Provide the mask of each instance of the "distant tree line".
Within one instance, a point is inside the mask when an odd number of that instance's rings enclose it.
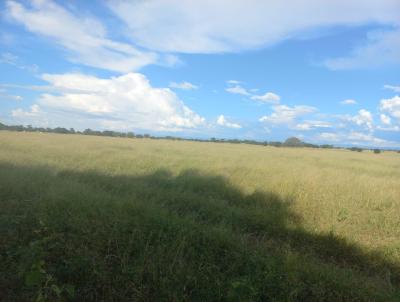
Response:
[[[362,148],[356,147],[350,147],[352,148],[348,148],[348,150],[357,152],[361,152],[364,150]]]
[[[277,141],[261,141],[245,139],[244,140],[238,139],[219,139],[213,137],[209,139],[185,138],[170,136],[154,136],[147,134],[137,134],[133,132],[122,132],[107,130],[102,131],[94,130],[88,128],[83,131],[78,131],[73,128],[68,128],[58,127],[54,128],[34,127],[30,125],[26,126],[20,125],[6,125],[0,122],[0,130],[4,130],[22,132],[35,132],[48,133],[71,134],[76,134],[98,136],[114,137],[133,138],[163,139],[176,140],[196,141],[203,142],[227,143],[238,144],[245,144],[280,147],[304,147],[313,148],[332,149],[334,148],[343,149],[343,148],[328,144],[320,144],[322,145],[307,143],[295,137],[291,137],[283,142]],[[360,152],[364,150],[373,150],[374,153],[379,153],[384,150],[378,149],[365,149],[357,147],[351,147],[346,149],[353,151]],[[400,151],[396,152],[400,153]]]

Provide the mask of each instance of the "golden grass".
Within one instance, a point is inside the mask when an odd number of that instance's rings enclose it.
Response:
[[[378,154],[366,151],[360,153],[346,150],[278,148],[261,146],[161,140],[108,138],[91,136],[30,133],[0,132],[0,162],[22,165],[42,165],[52,167],[56,170],[96,171],[110,175],[139,175],[165,168],[176,174],[188,169],[194,169],[227,177],[231,183],[248,193],[256,191],[268,191],[294,200],[293,208],[304,220],[306,227],[315,232],[332,232],[356,242],[368,248],[381,250],[400,263],[400,154],[393,152],[385,152]]]
[[[217,175],[225,177],[232,186],[247,194],[262,192],[279,196],[283,200],[291,200],[291,210],[301,218],[304,229],[311,234],[330,234],[358,245],[366,252],[377,252],[383,256],[386,261],[400,266],[400,154],[388,151],[377,154],[367,151],[361,153],[336,149],[281,148],[239,144],[194,142],[144,139],[134,139],[73,135],[10,132],[0,131],[0,164],[22,167],[49,167],[55,176],[61,171],[88,172],[108,176],[127,176],[132,177],[152,174],[162,169],[170,171],[174,177],[188,170],[195,170],[208,175]]]

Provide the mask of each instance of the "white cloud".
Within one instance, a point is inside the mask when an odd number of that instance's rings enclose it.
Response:
[[[12,110],[12,116],[19,119],[23,119],[27,117],[31,118],[32,117],[36,117],[40,115],[41,114],[41,110],[39,106],[36,104],[35,104],[30,107],[30,110],[27,110],[27,111],[20,108],[16,109],[17,110]]]
[[[117,42],[98,19],[80,12],[70,4],[62,6],[58,2],[49,0],[35,0],[28,5],[12,0],[7,0],[6,11],[7,18],[23,24],[27,30],[54,40],[68,52],[70,61],[95,67],[124,73],[136,70],[149,64],[172,65],[179,63],[179,58],[171,53],[215,53],[236,52],[270,46],[288,39],[303,39],[325,34],[330,28],[338,26],[359,26],[371,24],[393,28],[393,30],[371,32],[368,37],[368,44],[355,49],[350,57],[329,59],[325,62],[328,67],[333,69],[350,68],[400,62],[400,41],[399,34],[400,18],[398,13],[400,6],[398,0],[347,0],[328,1],[302,0],[296,2],[252,0],[250,5],[244,1],[218,0],[191,1],[167,0],[137,1],[121,0],[115,1],[107,0],[108,6],[125,25],[117,32],[113,32],[114,36],[126,35],[133,43]],[[119,29],[114,25],[114,31]]]
[[[7,13],[9,17],[25,26],[27,30],[54,40],[68,51],[71,61],[94,67],[121,72],[128,72],[156,62],[159,59],[156,53],[142,51],[128,44],[118,42],[108,39],[106,29],[96,18],[75,15],[54,2],[46,0],[38,0],[32,2],[32,7],[28,8],[18,2],[12,1],[7,1]]]
[[[343,100],[341,103],[341,104],[346,105],[352,105],[357,104],[357,101],[356,101],[352,99],[345,99],[347,100]]]
[[[394,118],[399,122],[400,122],[400,97],[398,96],[394,96],[393,98],[387,99],[382,99],[380,102],[380,109],[381,111],[386,113],[390,116]]]
[[[236,80],[229,80],[225,82],[230,85],[235,85],[240,84],[243,82]]]
[[[260,118],[259,121],[274,124],[290,124],[294,122],[298,117],[306,115],[317,111],[317,109],[313,107],[307,106],[301,106],[303,105],[291,107],[284,105],[273,106],[273,111],[274,111],[271,115],[267,115]]]
[[[334,143],[343,145],[348,144],[360,146],[371,147],[398,147],[400,144],[397,142],[390,141],[379,138],[371,134],[367,134],[359,132],[351,131],[353,132],[345,133],[344,132],[338,133],[324,132],[317,135],[316,140],[322,142]]]
[[[246,96],[249,96],[250,94],[247,90],[239,85],[234,85],[236,86],[226,88],[225,90],[230,93],[234,94],[238,94]]]
[[[381,122],[386,125],[390,125],[391,123],[391,118],[388,116],[384,114],[381,114],[380,117]]]
[[[400,86],[388,85],[384,85],[385,90],[386,89],[389,89],[395,92],[400,92]]]
[[[372,113],[364,109],[360,109],[357,115],[348,117],[345,117],[345,119],[358,125],[359,126],[363,126],[370,130],[374,129],[373,128],[373,118]]]
[[[386,127],[378,126],[377,129],[383,131],[395,132],[400,131],[400,126],[388,126]]]
[[[184,81],[184,82],[179,83],[173,82],[172,81],[169,85],[170,88],[173,88],[185,90],[189,90],[198,89],[198,86],[195,85],[189,82]]]
[[[227,121],[227,120],[224,115],[220,115],[217,119],[217,123],[218,125],[230,128],[239,129],[243,127],[240,124],[234,123]]]
[[[378,24],[393,25],[400,23],[399,10],[399,2],[395,0],[358,0],[348,1],[344,0],[328,1],[303,0],[297,1],[275,1],[253,0],[250,4],[244,1],[221,0],[217,1],[206,0],[202,1],[159,0],[147,1],[134,1],[122,0],[108,2],[110,7],[117,16],[126,23],[129,28],[127,32],[133,41],[146,48],[159,51],[193,53],[209,53],[238,51],[257,48],[274,44],[287,39],[307,36],[307,32],[312,32],[318,29],[344,25],[357,26],[372,23]]]
[[[300,123],[302,124],[297,124],[295,127],[296,130],[305,131],[311,130],[313,129],[312,125],[311,125],[307,123]]]
[[[255,95],[251,97],[252,100],[256,100],[267,103],[275,104],[279,103],[280,99],[280,96],[276,94],[271,92],[268,92],[263,95]]]
[[[268,92],[263,95],[255,95],[254,93],[258,91],[258,89],[252,89],[248,90],[240,85],[243,83],[241,81],[233,80],[228,80],[226,82],[228,86],[225,90],[226,91],[233,94],[237,94],[249,97],[252,100],[260,101],[260,102],[272,104],[278,104],[280,100],[280,96],[272,92]]]
[[[332,126],[329,122],[321,121],[316,121],[308,120],[298,124],[293,128],[296,130],[300,130],[305,131],[312,130],[320,128],[331,128]]]
[[[185,129],[194,129],[204,124],[205,120],[191,110],[168,88],[153,88],[144,75],[137,73],[130,73],[120,76],[106,79],[82,74],[49,74],[43,75],[43,79],[49,83],[58,93],[46,93],[41,95],[38,102],[45,113],[49,121],[59,125],[75,127],[75,123],[84,122],[85,127],[89,124],[95,128],[121,130],[123,131],[137,129],[156,131],[179,131]]]
[[[365,68],[378,67],[383,65],[398,64],[400,63],[400,29],[395,29],[397,30],[374,32],[369,33],[368,38],[368,43],[353,50],[352,54],[347,57],[329,59],[325,61],[325,65],[330,69],[335,70],[359,68]],[[397,11],[400,11],[400,3],[397,9]]]
[[[12,120],[9,121],[13,124],[32,125],[44,127],[48,127],[49,124],[46,113],[38,104],[34,104],[29,107],[30,108],[25,110],[21,108],[16,109],[11,111]],[[59,122],[52,125],[54,127],[59,126]],[[60,117],[55,120],[60,121]],[[74,125],[70,127],[74,127]],[[73,121],[76,122],[76,120]]]
[[[347,138],[351,143],[356,144],[361,144],[363,143],[372,144],[376,146],[384,145],[388,143],[388,141],[376,137],[371,134],[366,134],[358,132],[352,132],[348,134]]]

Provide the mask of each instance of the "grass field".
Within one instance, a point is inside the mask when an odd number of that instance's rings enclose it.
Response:
[[[218,301],[400,301],[400,154],[392,152],[378,154],[343,150],[280,148],[259,146],[141,139],[106,138],[93,136],[0,132],[0,301],[7,301]]]

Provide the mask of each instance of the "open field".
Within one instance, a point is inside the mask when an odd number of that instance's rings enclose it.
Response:
[[[282,148],[242,145],[160,140],[111,138],[77,135],[0,132],[0,301],[59,300],[124,301],[400,301],[400,154],[392,152],[378,154],[343,150]]]

